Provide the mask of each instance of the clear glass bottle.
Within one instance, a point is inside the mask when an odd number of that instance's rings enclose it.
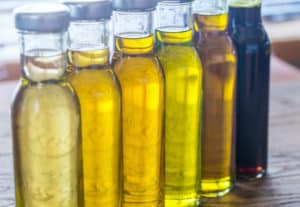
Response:
[[[200,194],[201,164],[201,142],[202,94],[202,66],[200,58],[196,50],[193,45],[192,36],[192,0],[186,0],[182,1],[176,0],[163,0],[158,3],[156,21],[156,29],[155,33],[156,39],[156,53],[163,67],[166,80],[166,101],[165,108],[166,112],[165,125],[165,206],[170,207],[197,206],[199,202]]]
[[[123,110],[123,144],[124,188],[124,207],[158,207],[164,205],[163,198],[163,154],[164,146],[163,135],[164,101],[164,76],[158,60],[154,55],[153,16],[153,11],[157,2],[154,0],[141,0],[135,1],[125,0],[117,1],[113,1],[114,39],[115,48],[114,61],[114,70],[119,78],[122,90]]]
[[[77,97],[73,90],[65,80],[67,40],[66,32],[69,25],[69,12],[67,7],[59,4],[34,4],[21,7],[15,10],[15,24],[20,35],[21,49],[22,77],[17,88],[12,106],[12,123],[16,194],[16,206],[21,207],[51,207],[55,206],[72,207],[83,207],[82,179],[80,111]]]
[[[227,193],[232,189],[235,179],[234,151],[235,123],[235,101],[236,79],[236,56],[233,44],[227,32],[227,9],[226,0],[196,0],[193,5],[194,9],[194,41],[202,59],[204,68],[203,79],[204,92],[203,99],[203,113],[202,170],[202,195],[206,197],[212,197],[221,196]]]
[[[231,0],[229,4],[229,32],[237,50],[238,63],[237,96],[237,147],[236,149],[237,155],[236,159],[237,163],[237,176],[241,179],[251,180],[263,177],[266,173],[267,168],[268,146],[268,124],[269,102],[270,68],[270,58],[271,48],[268,36],[263,26],[261,16],[261,0]]]
[[[78,95],[81,107],[83,158],[84,182],[85,207],[105,206],[106,207],[119,207],[121,204],[121,151],[122,147],[121,136],[121,93],[119,83],[109,63],[109,26],[112,9],[111,1],[105,0],[80,1],[72,0],[63,2],[70,8],[71,16],[71,22],[69,30],[69,49],[68,53],[69,71],[68,79],[71,83]]]

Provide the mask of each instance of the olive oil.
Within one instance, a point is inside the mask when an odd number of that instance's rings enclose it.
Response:
[[[120,161],[121,145],[121,99],[119,85],[114,73],[109,65],[103,65],[102,62],[108,54],[100,50],[86,52],[82,51],[69,51],[70,62],[74,71],[68,78],[78,95],[80,102],[82,117],[83,160],[85,195],[85,206],[97,206],[116,207],[120,206],[121,195],[120,194],[121,182],[120,177],[121,165]]]
[[[66,3],[70,8],[72,21],[69,29],[69,46],[68,57],[69,67],[72,72],[68,75],[68,79],[74,88],[78,95],[81,109],[83,158],[84,184],[85,207],[105,206],[106,207],[120,207],[122,199],[121,166],[122,141],[121,138],[122,131],[121,118],[122,113],[121,106],[121,92],[118,80],[109,63],[109,50],[108,41],[109,37],[108,24],[112,12],[111,7],[111,1],[106,0],[102,1],[93,1],[81,2],[68,0]]]
[[[238,178],[248,180],[256,179],[265,176],[267,168],[268,148],[268,124],[269,102],[270,66],[270,52],[271,50],[269,38],[262,24],[261,15],[261,0],[236,0],[230,2],[229,13],[229,31],[237,50],[238,61],[237,102],[237,159],[237,172]]]
[[[115,30],[114,39],[115,50],[114,59],[114,69],[120,82],[122,91],[123,119],[123,158],[124,190],[124,207],[157,207],[164,206],[163,199],[163,171],[164,167],[163,154],[164,147],[163,143],[164,95],[164,76],[159,62],[153,53],[154,41],[151,27],[144,32],[132,31],[132,28],[145,28],[152,19],[152,11],[114,11],[114,32]],[[128,18],[131,22],[127,22],[128,26],[121,23]],[[135,27],[135,25],[145,25],[145,27]],[[135,15],[141,17],[135,19]]]
[[[165,129],[166,148],[165,153],[165,194],[166,206],[174,206],[174,203],[182,202],[191,203],[196,202],[199,197],[200,189],[200,174],[201,170],[200,159],[200,130],[201,106],[202,92],[201,88],[202,74],[202,68],[199,56],[194,48],[190,45],[170,44],[165,44],[162,42],[157,52],[159,59],[163,66],[166,79],[166,106]],[[164,36],[163,32],[157,31],[157,35]],[[176,37],[179,39],[180,34]]]
[[[15,180],[16,206],[21,207],[51,207],[55,206],[68,207],[83,207],[82,159],[80,109],[77,96],[71,86],[66,82],[64,74],[67,66],[66,55],[66,31],[69,25],[69,12],[67,7],[59,4],[31,4],[15,9],[15,26],[20,36],[22,77],[15,92],[11,112],[13,148]]]
[[[55,70],[55,65],[59,65],[64,56],[41,57],[31,56],[22,56],[22,60],[26,62],[25,69],[31,72],[28,78],[23,75],[23,77],[18,86],[12,108],[12,119],[14,150],[15,172],[16,200],[17,206],[30,206],[34,207],[45,206],[72,206],[80,207],[82,199],[81,182],[82,177],[81,168],[81,155],[80,112],[77,97],[68,83],[63,80],[58,80],[46,81],[47,77],[52,76],[57,72],[65,70],[63,68]],[[42,68],[42,66],[48,65],[48,69]],[[29,77],[34,77],[36,81],[32,81]],[[46,79],[43,81],[37,81],[42,79]]]
[[[203,99],[203,125],[202,158],[202,195],[206,197],[212,197],[221,196],[229,192],[233,186],[235,178],[234,173],[234,138],[235,134],[234,130],[235,122],[235,101],[236,79],[236,59],[235,52],[231,40],[226,32],[227,20],[227,14],[225,13],[200,14],[194,14],[194,25],[195,33],[194,40],[197,48],[203,61],[204,72],[203,73],[203,87],[204,92]]]
[[[158,16],[158,25],[156,29],[156,53],[163,67],[166,82],[165,125],[165,207],[176,207],[195,206],[199,205],[200,193],[201,165],[201,129],[202,107],[202,64],[199,56],[193,45],[191,23],[192,18],[187,18],[186,27],[177,23],[181,21],[174,22],[167,20],[163,21],[164,16],[169,16],[171,21],[176,15],[178,19],[185,19],[185,16],[191,17],[191,3],[165,2],[163,1],[159,3],[157,10]]]

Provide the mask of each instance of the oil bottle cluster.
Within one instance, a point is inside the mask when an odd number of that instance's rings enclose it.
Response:
[[[32,4],[15,9],[15,25],[20,36],[21,48],[22,77],[16,92],[12,108],[12,119],[16,196],[17,207],[164,207],[192,207],[201,205],[202,197],[212,198],[225,195],[232,189],[237,178],[247,180],[258,179],[266,174],[267,156],[270,42],[261,22],[261,0],[230,0],[228,6],[226,0],[133,0],[92,0],[84,1],[68,0],[58,4]]]

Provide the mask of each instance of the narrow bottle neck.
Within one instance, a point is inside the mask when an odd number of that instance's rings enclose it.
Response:
[[[113,16],[113,20],[114,28],[113,26],[114,36],[114,47],[116,52],[127,54],[144,54],[151,53],[153,50],[154,39],[153,34],[153,11],[134,12],[114,11]]]
[[[40,82],[60,80],[63,79],[65,72],[67,64],[66,52],[67,48],[67,37],[66,33],[47,34],[20,32],[21,50],[21,54],[22,74],[23,78],[27,79],[34,82]]]
[[[194,23],[194,28],[196,32],[222,32],[226,31],[227,27],[228,17],[226,0],[196,0],[194,3],[193,7]]]
[[[68,59],[69,63],[77,69],[86,68],[88,67],[105,65],[109,64],[109,39],[110,35],[109,30],[109,20],[103,20],[99,21],[77,21],[71,22],[69,30],[69,46]]]
[[[192,3],[190,2],[183,3],[173,2],[160,2],[157,7],[156,26],[156,38],[157,42],[169,43],[174,44],[184,43],[192,41]]]
[[[254,26],[260,24],[261,24],[262,20],[261,15],[261,5],[259,4],[255,4],[257,5],[242,6],[230,5],[229,8],[229,24],[234,25]]]

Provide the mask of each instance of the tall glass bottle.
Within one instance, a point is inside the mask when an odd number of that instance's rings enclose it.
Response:
[[[201,168],[200,156],[201,139],[200,135],[202,111],[201,107],[202,101],[202,65],[197,50],[193,47],[192,34],[192,0],[186,0],[182,1],[176,0],[163,0],[158,3],[157,9],[156,26],[156,53],[163,67],[166,80],[166,101],[165,108],[166,112],[165,123],[165,207],[188,206],[196,206],[199,202],[200,190]]]
[[[194,41],[203,61],[204,72],[203,79],[204,84],[203,107],[202,168],[202,194],[206,197],[212,197],[221,196],[230,191],[234,184],[235,175],[234,172],[234,145],[235,105],[236,75],[236,60],[235,51],[230,38],[227,32],[227,19],[226,0],[196,0],[194,4],[194,31],[195,29]]]
[[[71,72],[68,78],[79,96],[82,116],[82,134],[83,156],[84,184],[85,207],[105,206],[106,207],[119,207],[121,203],[121,182],[120,178],[121,164],[121,150],[122,146],[121,139],[121,95],[119,83],[109,63],[109,30],[108,26],[112,11],[112,5],[110,0],[97,0],[83,1],[69,0],[64,3],[70,8],[71,16],[71,22],[69,30],[69,48],[68,55],[69,67]]]
[[[261,18],[261,0],[231,0],[229,8],[229,31],[237,50],[238,61],[237,102],[237,155],[236,159],[237,163],[237,172],[238,178],[249,180],[263,177],[266,173],[267,168],[268,140],[268,123],[269,101],[269,87],[270,65],[270,42],[267,34],[263,26]]]
[[[126,0],[113,0],[114,40],[115,47],[114,62],[114,69],[120,81],[122,90],[123,110],[123,152],[124,174],[124,207],[156,207],[163,206],[163,145],[164,89],[164,78],[162,70],[158,61],[155,57],[153,51],[154,46],[153,25],[153,11],[156,5],[156,0],[140,0],[136,1]]]
[[[15,10],[15,24],[20,35],[21,49],[22,77],[17,88],[12,106],[12,123],[16,194],[16,206],[21,207],[51,207],[55,206],[74,207],[81,207],[83,202],[81,163],[81,149],[80,110],[77,97],[73,90],[65,80],[66,60],[66,32],[69,25],[69,13],[67,7],[57,4],[35,4],[21,7]]]

